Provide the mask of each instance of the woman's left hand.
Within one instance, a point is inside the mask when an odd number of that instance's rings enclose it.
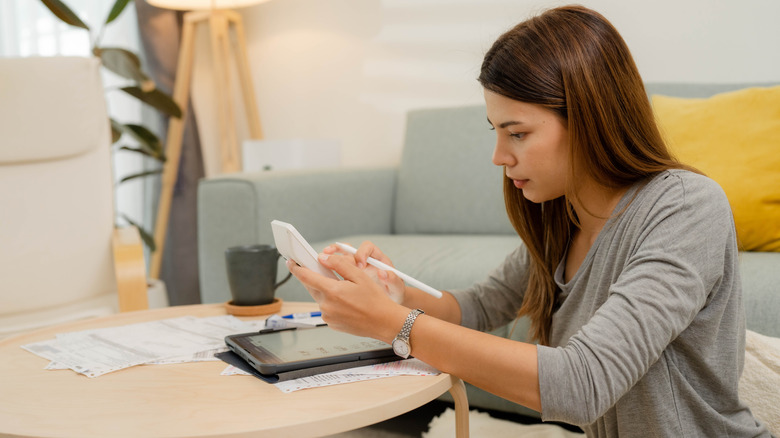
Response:
[[[325,277],[289,261],[287,265],[291,273],[299,279],[319,305],[323,320],[332,328],[360,336],[366,336],[390,342],[402,325],[408,310],[395,302],[389,297],[382,286],[378,284],[366,273],[356,266],[354,257],[350,255],[330,254],[321,254],[319,258],[320,263],[342,276],[345,280],[336,280]]]
[[[389,266],[393,266],[392,261],[375,245],[369,241],[365,241],[359,247],[354,255],[354,259],[357,266],[384,289],[386,294],[395,302],[399,304],[403,304],[406,286],[403,281],[393,272],[382,270],[367,263],[367,259],[371,257]],[[323,253],[327,255],[337,254],[335,253],[344,254],[338,245],[334,244],[323,249]]]

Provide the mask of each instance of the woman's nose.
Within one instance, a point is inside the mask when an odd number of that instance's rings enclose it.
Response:
[[[498,166],[508,166],[510,167],[514,165],[514,159],[505,146],[500,140],[497,140],[494,149],[492,157],[492,163]]]

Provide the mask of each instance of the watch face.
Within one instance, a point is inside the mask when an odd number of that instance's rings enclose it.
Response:
[[[409,347],[408,343],[400,339],[395,339],[392,343],[393,350],[396,355],[406,358],[409,354]]]

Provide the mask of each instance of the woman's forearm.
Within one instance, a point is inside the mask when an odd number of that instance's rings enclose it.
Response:
[[[435,318],[423,315],[418,317],[411,331],[410,342],[413,356],[443,371],[456,375],[465,381],[489,392],[537,411],[541,411],[541,406],[536,345],[518,342],[444,322]]]
[[[436,298],[414,287],[407,286],[405,292],[405,297],[402,304],[406,307],[413,309],[418,308],[423,310],[429,315],[448,322],[459,325],[461,320],[461,310],[459,304],[452,294],[444,291],[442,298]]]

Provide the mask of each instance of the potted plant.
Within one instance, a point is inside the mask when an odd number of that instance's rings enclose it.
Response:
[[[142,69],[139,57],[135,53],[123,48],[102,46],[101,41],[105,28],[122,14],[130,0],[116,0],[106,18],[98,29],[92,29],[77,16],[66,4],[59,0],[40,0],[59,19],[69,25],[81,28],[90,33],[92,55],[100,59],[103,67],[117,75],[127,80],[127,84],[117,89],[113,88],[107,91],[120,91],[169,116],[180,118],[182,111],[169,95],[159,90],[155,84]],[[139,178],[162,173],[162,165],[165,161],[164,148],[158,136],[144,125],[132,123],[123,123],[109,116],[112,135],[112,148],[139,154],[152,158],[159,164],[157,169],[137,173],[123,177],[118,184]],[[125,214],[117,211],[117,218],[121,218],[139,229],[142,239],[151,252],[156,251],[153,233],[145,229]],[[128,137],[135,140],[133,145],[124,144]]]

